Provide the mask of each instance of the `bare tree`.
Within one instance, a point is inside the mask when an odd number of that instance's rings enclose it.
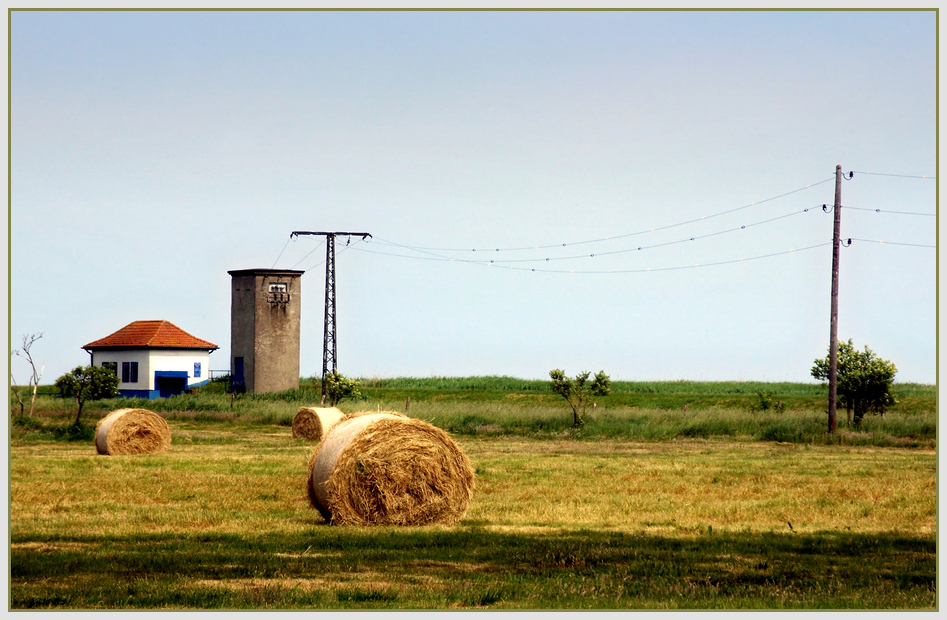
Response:
[[[21,347],[13,352],[17,356],[25,359],[31,368],[31,374],[28,385],[32,387],[29,404],[29,416],[32,417],[39,382],[42,376],[45,366],[43,366],[38,370],[35,362],[31,354],[31,348],[35,342],[43,337],[43,332],[29,335],[23,335]],[[16,390],[14,391],[21,406],[21,415],[23,412],[24,405]],[[11,370],[11,381],[13,376]]]
[[[20,406],[20,415],[24,415],[24,409],[25,405],[20,395],[16,385],[16,381],[11,370],[10,374],[11,382],[11,390],[13,394],[18,402]]]

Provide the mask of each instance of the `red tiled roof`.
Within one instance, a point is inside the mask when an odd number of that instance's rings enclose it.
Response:
[[[201,339],[194,337],[168,321],[162,320],[152,320],[148,321],[135,321],[106,337],[84,345],[82,349],[111,348],[171,348],[194,349],[218,349],[217,345]]]

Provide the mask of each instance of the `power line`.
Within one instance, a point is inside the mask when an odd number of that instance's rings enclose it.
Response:
[[[927,213],[915,212],[899,211],[883,209],[877,209],[853,207],[842,207],[849,210],[870,211],[878,213],[894,214],[903,215],[919,216],[936,217],[937,213]]]
[[[322,244],[325,243],[325,239],[323,239],[311,250],[292,266],[291,269],[293,269],[301,263],[307,258],[314,252],[321,247]],[[325,263],[324,262],[319,264]]]
[[[494,252],[548,249],[609,241],[687,225],[703,221],[773,201],[811,188],[833,180],[835,176],[772,197],[757,201],[738,207],[693,219],[681,222],[629,233],[588,240],[542,245],[534,245],[518,247],[492,248],[451,248],[414,246],[410,248],[418,251],[463,252]]]
[[[505,264],[510,263],[543,262],[599,257],[633,252],[685,243],[739,231],[805,213],[811,209],[805,209],[782,215],[757,222],[701,235],[697,235],[677,240],[632,248],[588,254],[532,259],[510,259],[490,260],[491,263]]]
[[[897,177],[904,178],[909,178],[929,180],[936,180],[936,177],[932,176],[924,175],[913,175],[893,174],[858,171],[853,171],[854,173],[875,176]]]
[[[348,240],[345,247],[336,254],[342,254],[347,250],[353,248],[357,245],[365,240],[365,238],[360,238],[353,244],[350,246]],[[326,263],[325,259],[317,264],[308,268],[303,272],[307,272]],[[317,248],[321,246],[321,242],[317,247]]]
[[[936,248],[936,245],[919,244],[900,242],[894,242],[882,240],[873,240],[854,238],[849,238],[846,240],[850,243],[853,241],[857,241],[869,243],[875,243],[887,245],[909,246],[913,247],[932,248]]]
[[[272,267],[270,268],[275,268],[276,264],[279,260],[283,254],[286,248],[289,244],[293,237],[289,237],[283,247],[281,251],[274,262]]]
[[[831,244],[831,242],[825,242],[805,247],[762,255],[729,260],[672,267],[650,268],[619,270],[563,270],[539,268],[519,267],[511,265],[500,265],[487,261],[454,258],[434,255],[429,257],[421,256],[413,256],[358,248],[357,251],[376,254],[418,260],[466,263],[480,266],[531,272],[580,274],[613,274],[657,272],[708,267],[745,262],[801,252]]]

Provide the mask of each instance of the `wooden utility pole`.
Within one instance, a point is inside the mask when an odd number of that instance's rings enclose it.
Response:
[[[833,256],[832,271],[830,333],[829,366],[828,428],[828,432],[833,434],[836,430],[837,396],[837,365],[838,343],[838,301],[839,279],[840,232],[841,188],[842,172],[841,166],[837,164],[836,171],[835,198],[834,207]]]
[[[322,372],[322,404],[324,404],[327,395],[325,377],[331,366],[331,371],[335,372],[337,368],[336,308],[335,241],[335,236],[358,236],[364,238],[372,236],[368,233],[362,232],[331,232],[293,231],[290,236],[309,235],[325,236],[327,245],[326,256],[325,318],[324,325],[323,357]]]

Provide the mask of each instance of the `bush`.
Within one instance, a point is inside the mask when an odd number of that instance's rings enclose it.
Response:
[[[765,393],[762,391],[758,391],[757,394],[759,399],[758,406],[758,410],[763,411],[774,410],[780,412],[783,410],[783,402],[775,399],[776,393],[771,391]]]
[[[57,439],[72,441],[91,441],[95,439],[95,427],[85,425],[80,422],[75,422],[66,426],[55,429],[53,433]]]
[[[348,378],[334,370],[324,376],[327,406],[335,406],[342,400],[346,398],[357,399],[363,397],[358,389],[359,384],[357,380]]]

